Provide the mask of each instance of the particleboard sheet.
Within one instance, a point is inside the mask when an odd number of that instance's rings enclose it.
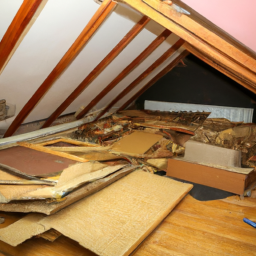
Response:
[[[114,144],[112,150],[115,151],[131,153],[138,154],[144,154],[151,147],[156,143],[163,138],[163,137],[164,136],[155,134],[143,132],[136,131],[131,134],[124,137],[120,140]]]
[[[27,174],[38,176],[50,174],[59,172],[71,165],[77,163],[76,161],[55,155],[50,154],[42,152],[21,146],[9,148],[0,151],[0,163],[7,165]]]
[[[169,213],[184,196],[190,191],[193,186],[189,184],[186,184],[138,170],[130,174],[106,188],[91,196],[78,202],[54,215],[47,217],[38,223],[42,225],[47,229],[53,228],[68,237],[78,242],[83,246],[91,250],[100,255],[113,256],[129,255],[157,226]]]

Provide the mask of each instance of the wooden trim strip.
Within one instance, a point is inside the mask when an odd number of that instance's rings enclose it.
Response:
[[[25,147],[39,151],[50,154],[55,155],[69,159],[79,162],[87,162],[90,161],[85,159],[77,156],[62,152],[51,150],[50,148],[46,147],[36,144],[34,144],[26,142],[17,142],[18,145],[21,146]]]
[[[99,119],[101,117],[116,103],[126,95],[133,89],[143,80],[150,74],[165,61],[176,51],[183,45],[184,41],[183,39],[180,39],[171,47],[159,58],[147,69],[136,79],[118,95],[96,118],[95,121]]]
[[[203,40],[197,35],[184,26],[182,26],[181,22],[171,20],[169,16],[167,17],[159,11],[157,11],[151,7],[140,0],[115,0],[118,2],[123,2],[127,4],[133,8],[146,15],[164,27],[168,29],[183,39],[194,47],[200,50],[202,53],[212,57],[217,61],[232,70],[238,74],[240,78],[244,78],[248,80],[256,89],[256,77],[255,73],[246,68],[241,64],[237,62],[237,60],[230,58],[232,57],[227,56],[225,52],[221,52],[218,48],[218,44],[216,48],[209,44],[207,41]],[[181,14],[177,12],[176,14],[184,18],[185,14]],[[235,48],[234,53],[239,50]]]
[[[100,93],[78,114],[76,118],[79,119],[83,117],[86,114],[108,93],[122,80],[150,55],[171,33],[169,30],[164,30],[144,51],[134,60],[107,86]]]
[[[55,111],[43,125],[42,128],[45,128],[51,125],[66,108],[85,90],[98,76],[122,51],[139,33],[146,25],[150,20],[147,16],[143,16],[139,22],[133,26],[133,27],[123,38],[112,50],[92,71],[78,86],[68,97]],[[78,116],[82,116],[79,113]]]
[[[0,72],[1,72],[9,58],[19,39],[34,15],[40,5],[42,1],[43,0],[24,0],[13,20],[2,39],[0,43]]]
[[[177,57],[165,68],[160,72],[151,80],[144,86],[133,96],[118,109],[118,111],[124,110],[127,107],[135,100],[139,97],[147,90],[153,85],[160,79],[173,69],[179,62],[182,59],[186,57],[189,53],[189,52],[185,50]]]
[[[89,40],[106,18],[116,5],[117,4],[109,0],[105,0],[101,5],[79,36],[60,61],[45,80],[30,99],[25,105],[16,117],[15,119],[4,135],[4,138],[11,136],[18,128],[21,124],[26,118],[40,100],[49,89],[56,80],[61,74],[68,66],[79,53],[84,46]]]

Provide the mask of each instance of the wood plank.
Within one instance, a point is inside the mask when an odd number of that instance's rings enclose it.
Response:
[[[145,16],[143,16],[139,22],[133,26],[133,27],[123,38],[112,50],[91,72],[78,86],[68,97],[52,114],[43,125],[42,128],[44,128],[50,126],[67,107],[86,89],[98,76],[122,51],[140,32],[146,25],[150,20],[150,19]],[[78,119],[81,114],[80,112],[76,118]]]
[[[120,111],[121,111],[128,107],[130,104],[138,98],[148,89],[169,72],[178,64],[180,60],[186,57],[189,53],[189,52],[185,50],[168,65],[152,79],[145,85],[127,101],[117,110]]]
[[[86,114],[108,93],[122,80],[129,74],[141,63],[168,37],[171,33],[169,30],[164,30],[139,56],[134,60],[107,86],[83,109],[78,115],[76,118],[79,119],[83,117]]]
[[[73,44],[52,71],[30,99],[25,105],[16,117],[6,132],[4,138],[11,136],[18,128],[26,118],[36,105],[49,89],[52,85],[62,73],[74,59],[79,53],[84,46],[89,40],[99,27],[116,5],[117,4],[109,0],[105,0],[98,9],[84,29]]]
[[[160,57],[148,68],[138,77],[120,93],[113,101],[109,103],[105,109],[97,116],[95,120],[97,120],[101,117],[113,106],[121,99],[126,95],[132,90],[142,81],[149,75],[158,67],[165,61],[175,52],[183,45],[184,41],[183,39],[180,39],[172,46]]]
[[[198,18],[199,16],[194,10],[183,4],[183,8],[185,8],[185,10],[189,10],[190,15],[179,15],[173,6],[169,6],[162,2],[158,0],[143,0],[146,4],[150,6],[157,11],[160,12],[167,17],[181,26],[185,28],[192,33],[198,36],[198,37],[217,49],[235,61],[239,62],[239,64],[249,69],[255,73],[256,71],[256,56],[254,52],[246,49],[237,43],[235,45],[234,42],[228,34],[225,35],[224,32],[217,28],[216,26],[206,19]],[[177,1],[178,6],[181,1]]]
[[[203,54],[207,54],[211,56],[224,65],[228,67],[235,72],[242,78],[249,82],[249,86],[256,88],[256,77],[255,73],[246,68],[240,63],[225,54],[225,52],[221,52],[219,49],[214,47],[199,37],[194,33],[189,30],[176,22],[172,21],[169,16],[168,18],[160,12],[157,11],[140,0],[117,0],[117,2],[123,2],[129,5],[140,12],[154,20],[177,35],[182,38],[187,42],[197,48],[201,50]],[[178,13],[178,15],[184,15],[179,13]],[[235,53],[238,51],[236,49]]]
[[[22,34],[28,25],[40,5],[42,1],[43,0],[24,0],[13,20],[2,39],[0,43],[0,74],[9,59],[11,54],[12,54],[14,49]]]

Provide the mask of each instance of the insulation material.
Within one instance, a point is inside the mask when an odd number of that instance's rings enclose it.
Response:
[[[101,191],[93,195],[78,202],[71,207],[65,209],[56,214],[30,224],[37,227],[41,226],[42,232],[53,228],[65,235],[78,242],[83,246],[100,255],[113,256],[129,255],[158,225],[190,190],[194,186],[186,184],[140,171],[136,171]],[[16,238],[13,239],[9,234],[9,238],[4,240],[8,243],[16,245],[18,242]],[[12,225],[0,231],[0,237],[14,227]],[[41,230],[36,229],[33,233],[37,233]],[[32,234],[29,232],[25,237],[29,237]],[[21,242],[25,239],[19,238]]]
[[[131,134],[124,137],[114,144],[112,150],[120,152],[124,152],[136,154],[144,154],[152,146],[156,143],[163,138],[163,136],[155,134],[136,131]]]

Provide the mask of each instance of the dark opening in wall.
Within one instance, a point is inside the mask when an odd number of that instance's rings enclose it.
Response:
[[[185,67],[183,65],[179,65],[162,78],[137,99],[136,103],[140,109],[143,109],[145,99],[146,100],[187,103],[223,106],[247,108],[253,108],[254,110],[253,122],[256,123],[256,115],[255,111],[256,95],[243,87],[228,77],[216,70],[193,55],[191,54],[184,59]]]

